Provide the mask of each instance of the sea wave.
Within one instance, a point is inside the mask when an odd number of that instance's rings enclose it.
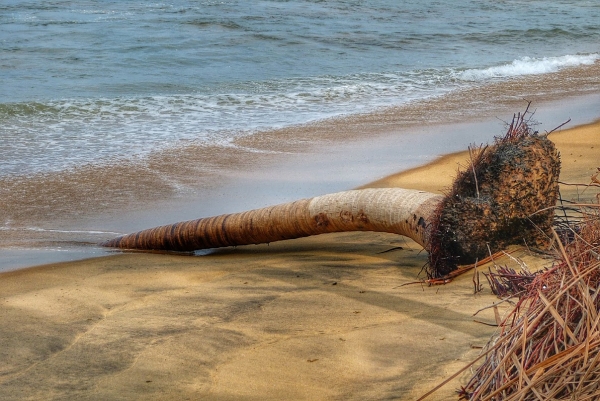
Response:
[[[556,57],[549,57],[537,58],[525,57],[515,60],[510,63],[481,69],[469,69],[462,72],[458,75],[459,78],[471,81],[488,79],[493,78],[503,78],[527,75],[552,73],[568,67],[574,67],[593,64],[600,59],[600,54],[596,53],[591,54],[575,55],[567,55]]]
[[[76,234],[104,235],[121,235],[122,233],[115,232],[109,231],[87,230],[68,230],[52,229],[48,229],[37,227],[11,227],[9,222],[7,226],[0,226],[0,231],[19,231],[28,232],[26,231],[35,232],[57,233]]]
[[[184,94],[88,99],[66,99],[0,104],[0,132],[4,141],[0,146],[0,176],[61,170],[85,164],[110,162],[119,159],[144,156],[154,151],[186,142],[226,144],[236,138],[256,132],[310,123],[333,117],[372,112],[379,109],[429,99],[462,89],[467,89],[490,82],[533,74],[548,74],[570,67],[591,65],[600,59],[599,53],[537,58],[525,57],[501,65],[462,71],[450,68],[434,68],[374,73],[360,73],[344,75],[330,75],[229,83],[207,93],[198,92]]]

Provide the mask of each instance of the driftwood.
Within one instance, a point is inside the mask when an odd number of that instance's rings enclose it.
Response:
[[[544,247],[548,245],[553,213],[550,208],[555,205],[558,194],[559,156],[553,144],[544,136],[533,132],[526,117],[530,115],[527,110],[515,116],[504,137],[496,139],[495,144],[473,150],[469,168],[460,173],[446,196],[399,188],[369,189],[341,192],[245,212],[200,219],[158,227],[122,236],[105,242],[103,246],[127,249],[185,251],[230,246],[265,243],[326,233],[346,231],[377,231],[394,233],[412,238],[429,252],[428,276],[442,277],[457,269],[458,264],[468,264],[484,258],[491,252],[496,252],[511,244],[521,244],[526,237],[529,246]]]

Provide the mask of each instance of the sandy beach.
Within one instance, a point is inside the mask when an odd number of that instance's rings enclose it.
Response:
[[[80,261],[48,265],[0,274],[0,398],[4,400],[76,399],[81,400],[353,400],[416,399],[475,359],[496,329],[493,309],[479,310],[498,301],[481,275],[483,290],[475,294],[472,272],[441,286],[403,285],[417,280],[427,257],[414,242],[399,236],[374,233],[346,233],[220,250],[197,257],[142,253],[123,253]],[[562,155],[562,182],[588,184],[599,166],[600,122],[549,134]],[[366,186],[415,188],[440,193],[449,185],[458,168],[467,164],[468,154],[463,152],[445,156],[429,164],[387,177]],[[561,186],[563,199],[594,201],[599,189],[580,186]],[[449,400],[470,375],[467,370],[426,399]],[[535,267],[549,262],[524,248],[514,247],[512,255]],[[507,256],[497,264],[514,264]],[[501,315],[510,306],[500,306]]]

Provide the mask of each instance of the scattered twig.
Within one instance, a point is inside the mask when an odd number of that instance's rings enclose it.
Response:
[[[473,319],[473,322],[489,326],[493,327],[497,327],[500,326],[496,323],[490,323],[475,319]]]
[[[509,302],[510,304],[511,300],[509,300],[515,296],[516,295],[511,295],[502,299],[498,302],[492,304],[482,308],[475,312],[472,316],[476,316],[479,312],[481,312],[490,308],[497,308],[497,306],[505,302]]]
[[[571,118],[569,118],[569,119],[561,124],[545,134],[548,135],[553,132],[559,129],[570,122],[571,120]]]
[[[400,246],[398,246],[382,251],[376,253],[378,254],[382,254],[390,252],[399,250],[403,250],[404,248]]]
[[[476,260],[475,265],[473,271],[473,276],[472,280],[474,285],[474,294],[476,294],[482,291],[483,287],[480,283],[479,273],[477,270],[477,262]]]
[[[478,200],[480,197],[479,188],[476,171],[475,168],[475,164],[473,158],[472,150],[470,146],[468,148],[470,159],[472,172],[473,172],[474,179],[476,190]]]
[[[434,278],[421,281],[430,285],[435,285],[446,284],[450,282],[455,278],[467,272],[476,267],[477,263],[473,264],[460,266],[455,270],[448,274],[439,278]],[[494,259],[503,255],[505,251],[500,251],[496,253],[485,258],[478,262],[481,265],[489,263],[494,261]]]

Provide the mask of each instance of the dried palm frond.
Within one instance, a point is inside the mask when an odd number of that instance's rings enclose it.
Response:
[[[494,271],[489,270],[489,273],[483,273],[487,279],[493,293],[501,298],[505,298],[511,296],[517,296],[526,292],[528,287],[535,278],[535,276],[541,272],[530,272],[524,265],[521,269],[521,271],[517,271],[507,266],[497,266]]]
[[[600,216],[597,211],[585,210],[576,230],[572,230],[571,241],[563,244],[567,237],[556,235],[556,246],[559,256],[554,266],[532,277],[530,283],[524,285],[524,293],[513,310],[504,321],[498,334],[487,346],[484,351],[485,359],[468,383],[459,392],[460,399],[474,401],[525,400],[594,400],[600,398]]]

